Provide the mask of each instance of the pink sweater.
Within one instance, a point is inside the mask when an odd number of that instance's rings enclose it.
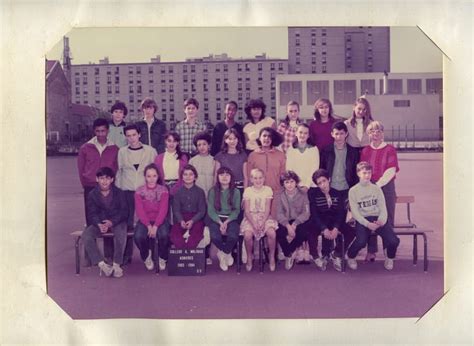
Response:
[[[155,225],[159,226],[163,223],[168,211],[169,197],[169,193],[167,188],[161,185],[157,185],[155,188],[151,189],[144,185],[135,190],[135,210],[140,222],[147,226],[154,221]]]

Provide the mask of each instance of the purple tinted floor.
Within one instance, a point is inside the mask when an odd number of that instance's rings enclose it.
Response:
[[[409,260],[396,261],[396,267],[391,273],[383,269],[383,261],[367,264],[360,263],[358,271],[341,274],[330,268],[325,272],[318,271],[314,265],[298,265],[290,272],[285,271],[280,263],[278,270],[273,273],[267,271],[261,275],[256,269],[252,273],[243,272],[238,276],[234,268],[222,273],[216,265],[208,266],[207,275],[200,277],[169,277],[165,272],[158,275],[146,271],[142,263],[134,259],[133,263],[125,268],[125,276],[120,279],[98,277],[98,268],[82,268],[81,274],[76,277],[71,266],[59,268],[57,272],[49,274],[49,293],[64,310],[74,319],[116,318],[197,319],[280,318],[371,318],[394,317],[420,317],[443,295],[443,261],[431,261],[428,273],[423,272],[421,263],[414,267]],[[63,279],[54,277],[59,274]]]

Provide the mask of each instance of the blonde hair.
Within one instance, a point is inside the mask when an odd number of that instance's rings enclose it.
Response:
[[[261,173],[264,178],[265,178],[265,174],[263,170],[259,168],[254,168],[250,171],[250,175],[251,177],[255,175],[254,174],[258,172]]]
[[[368,126],[367,127],[366,132],[368,133],[372,130],[379,130],[383,132],[384,131],[384,127],[382,123],[379,121],[375,121],[377,120],[370,122]]]

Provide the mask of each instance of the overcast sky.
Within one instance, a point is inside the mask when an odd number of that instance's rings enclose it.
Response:
[[[108,55],[110,63],[120,63],[149,62],[151,58],[160,55],[162,62],[181,61],[189,57],[202,57],[211,54],[227,53],[231,57],[253,57],[264,52],[271,58],[288,58],[288,52],[287,27],[230,27],[209,28],[197,27],[195,28],[106,28],[74,29],[65,35],[69,37],[71,50],[74,64],[98,63],[100,59]],[[391,27],[391,72],[442,72],[442,55],[438,48],[417,27]],[[61,39],[51,50],[47,55],[47,59],[61,59],[63,43]]]

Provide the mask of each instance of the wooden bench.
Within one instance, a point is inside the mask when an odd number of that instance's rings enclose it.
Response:
[[[428,242],[427,238],[426,233],[432,233],[432,230],[413,228],[406,228],[404,229],[395,229],[394,231],[397,236],[405,236],[403,235],[413,236],[413,265],[417,265],[418,255],[418,240],[417,242],[418,236],[423,237],[423,254],[424,272],[426,273],[428,269],[428,259],[427,255],[428,249]]]
[[[75,262],[76,274],[80,274],[80,264],[81,260],[80,249],[80,245],[82,237],[83,231],[75,231],[69,234],[74,237],[75,241]],[[155,254],[156,254],[154,262],[155,266],[155,272],[159,274],[158,255],[158,243],[159,242],[155,241]],[[101,235],[102,238],[113,238],[115,234],[111,233],[106,233]],[[129,231],[128,233],[127,231],[127,240],[133,237],[134,233]]]
[[[415,200],[414,196],[397,196],[396,200],[396,204],[406,204],[406,214],[408,223],[404,224],[396,224],[395,223],[394,228],[416,228],[416,224],[413,223],[411,219],[411,212],[410,205],[415,202]]]

